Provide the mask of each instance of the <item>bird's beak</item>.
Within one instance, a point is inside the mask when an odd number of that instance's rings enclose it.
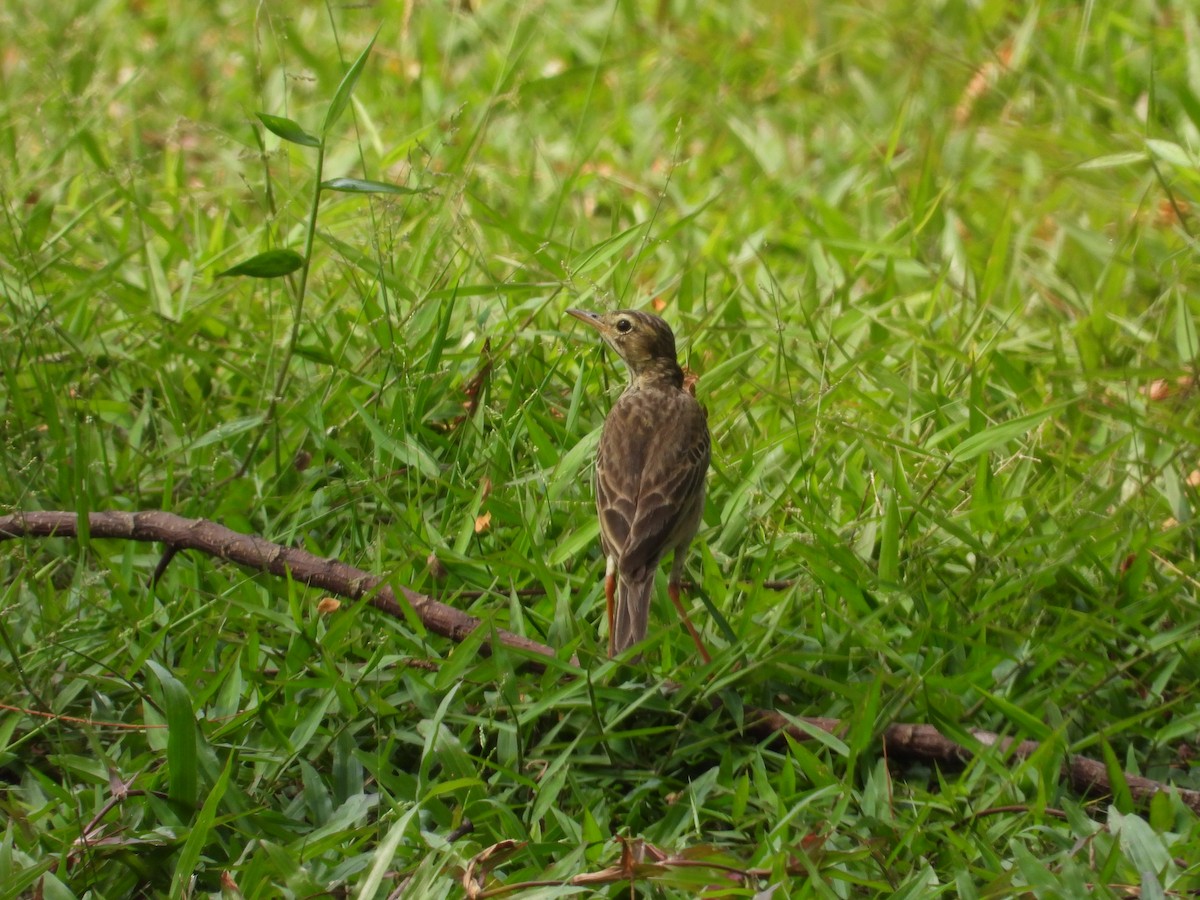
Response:
[[[599,314],[589,311],[571,308],[565,311],[570,315],[586,323],[602,334],[604,333],[603,323]]]

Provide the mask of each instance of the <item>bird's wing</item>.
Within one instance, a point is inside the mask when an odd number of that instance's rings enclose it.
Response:
[[[616,554],[622,572],[632,572],[654,564],[680,539],[679,528],[693,516],[701,497],[710,457],[710,441],[704,409],[690,396],[682,392],[640,392],[623,395],[611,411],[602,436],[597,460],[596,479],[597,506],[606,552]]]

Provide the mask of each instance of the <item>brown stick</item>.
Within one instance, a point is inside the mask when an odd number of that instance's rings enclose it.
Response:
[[[898,756],[957,767],[965,764],[975,755],[971,750],[945,736],[933,726],[924,724],[894,723],[885,728],[881,736],[887,756]],[[1113,792],[1112,781],[1103,762],[1079,755],[1071,755],[1062,765],[1061,774],[1076,793],[1085,796],[1110,796]],[[1200,814],[1200,791],[1181,788],[1129,773],[1122,773],[1134,801],[1146,804],[1159,792],[1175,792],[1190,809]],[[756,710],[756,719],[750,720],[751,711],[746,710],[749,730],[763,737],[785,733],[797,740],[807,740],[812,736],[776,710]],[[1040,749],[1040,743],[1032,740],[1019,741],[980,729],[966,730],[983,747],[999,746],[1001,752],[1017,759],[1027,759]],[[821,717],[794,717],[810,726],[833,734],[844,733],[848,725],[843,720]]]
[[[92,538],[121,538],[129,540],[162,542],[177,550],[196,550],[252,569],[294,579],[304,584],[352,600],[366,599],[371,606],[393,617],[405,619],[405,611],[384,579],[339,561],[319,558],[305,551],[276,544],[259,537],[237,532],[205,519],[187,519],[169,512],[149,511],[131,513],[107,511],[88,514],[88,531]],[[429,631],[457,642],[463,641],[482,624],[480,619],[402,586],[398,590]],[[39,537],[78,537],[76,513],[50,511],[19,513],[0,517],[0,540],[22,536]],[[496,637],[505,645],[537,657],[556,657],[552,648],[502,629],[496,629]],[[484,641],[485,652],[491,643]]]
[[[175,549],[193,549],[253,569],[292,578],[304,584],[353,600],[364,599],[381,612],[402,619],[406,613],[385,580],[336,560],[325,559],[251,535],[245,535],[204,519],[188,519],[166,512],[93,512],[87,517],[90,537],[162,542]],[[884,752],[889,756],[904,756],[957,767],[972,759],[973,751],[949,739],[931,725],[895,723],[886,727],[882,734]],[[401,594],[429,631],[459,643],[482,625],[481,620],[400,585]],[[75,512],[46,512],[15,513],[0,517],[0,541],[20,537],[74,537],[79,534]],[[799,741],[811,737],[795,720],[836,735],[847,730],[844,720],[819,717],[789,718],[776,710],[747,710],[748,729],[763,738],[784,733]],[[1079,795],[1103,796],[1112,794],[1112,783],[1102,762],[1074,754],[1063,765],[1062,775]],[[1172,787],[1150,779],[1125,773],[1124,779],[1134,800],[1143,804],[1160,792],[1174,791],[1187,806],[1200,814],[1200,791]],[[984,747],[996,746],[1018,759],[1026,759],[1039,749],[1039,742],[1029,740],[1018,742],[985,730],[969,729],[970,735]],[[532,665],[542,668],[539,658],[555,658],[554,648],[497,628],[493,634],[505,645],[530,655]],[[490,651],[490,641],[483,642],[484,651]]]

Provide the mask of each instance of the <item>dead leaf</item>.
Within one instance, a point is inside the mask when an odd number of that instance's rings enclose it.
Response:
[[[243,896],[235,880],[229,871],[222,871],[220,877],[221,887],[223,896],[239,898]]]
[[[1156,379],[1141,390],[1151,401],[1162,401],[1171,395],[1171,383],[1165,379]]]
[[[957,124],[964,124],[970,116],[977,102],[996,82],[1003,73],[1008,70],[1012,56],[1012,42],[1007,42],[998,49],[994,58],[986,61],[978,68],[965,89],[955,110],[954,117]]]
[[[318,601],[317,608],[318,613],[323,614],[329,614],[337,611],[341,605],[341,601],[333,597],[327,596]]]
[[[1168,197],[1159,199],[1155,218],[1156,224],[1161,227],[1171,227],[1182,223],[1190,216],[1190,206],[1186,200]]]
[[[496,866],[500,865],[525,846],[525,842],[520,842],[510,839],[505,839],[486,848],[470,860],[462,876],[462,883],[467,897],[473,900],[481,895],[487,874]]]

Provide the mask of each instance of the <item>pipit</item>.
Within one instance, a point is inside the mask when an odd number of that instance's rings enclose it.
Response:
[[[600,314],[571,308],[568,313],[592,326],[628,365],[630,384],[608,413],[598,448],[595,473],[595,493],[602,547],[606,560],[605,587],[609,632],[609,656],[615,656],[645,638],[655,575],[663,555],[674,550],[667,591],[705,662],[711,659],[679,598],[687,551],[701,521],[704,507],[705,479],[710,461],[710,442],[706,411],[684,387],[684,374],[677,361],[674,335],[665,321],[656,315],[629,309]]]

